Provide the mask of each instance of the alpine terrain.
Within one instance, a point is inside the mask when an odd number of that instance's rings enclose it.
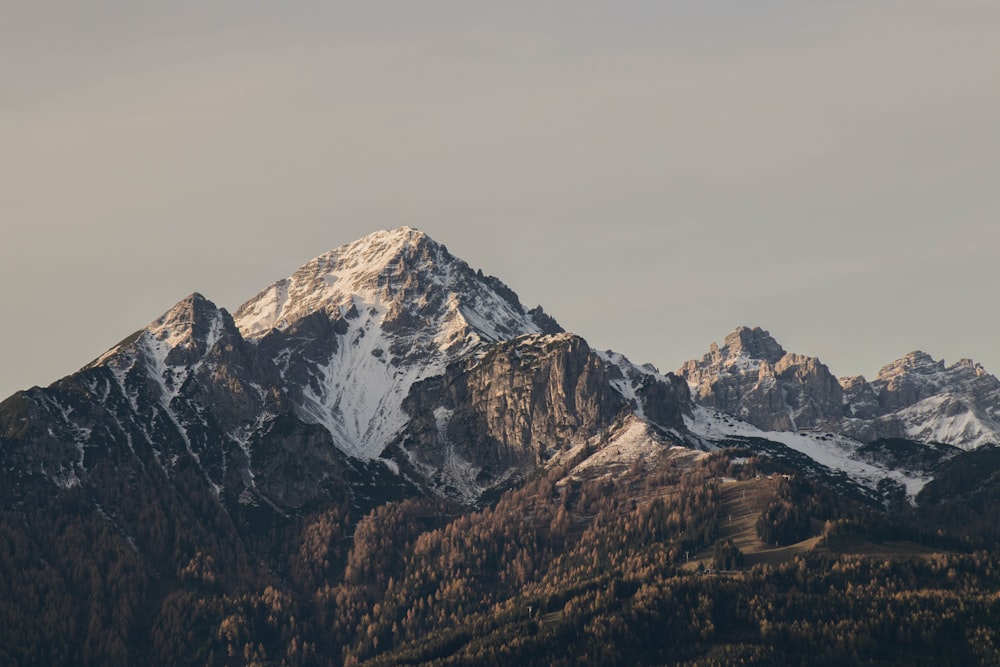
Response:
[[[326,253],[260,291],[232,313],[194,293],[81,369],[47,387],[16,392],[0,404],[0,664],[175,664],[388,665],[411,664],[995,664],[1000,658],[1000,523],[1000,381],[969,359],[949,366],[917,351],[885,366],[874,379],[836,377],[817,358],[788,353],[763,329],[740,327],[674,374],[592,347],[538,307],[527,309],[503,282],[474,269],[421,231],[405,227],[375,233]]]

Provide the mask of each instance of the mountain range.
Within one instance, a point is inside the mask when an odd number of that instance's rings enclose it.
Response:
[[[46,631],[22,619],[0,641],[0,655],[15,663],[136,662],[216,661],[166,632],[175,616],[195,613],[183,605],[185,586],[209,587],[211,603],[229,611],[241,594],[256,589],[273,608],[295,591],[365,607],[343,588],[355,579],[369,588],[390,585],[352,559],[365,539],[415,550],[419,542],[366,532],[381,514],[419,501],[421,510],[406,520],[430,529],[458,516],[481,516],[547,479],[568,508],[572,488],[727,463],[730,476],[768,468],[833,490],[873,512],[911,514],[954,498],[951,483],[969,464],[986,471],[975,488],[991,494],[995,478],[990,456],[1000,441],[1000,381],[970,359],[949,366],[917,351],[884,366],[875,378],[836,378],[818,358],[787,352],[761,328],[740,327],[672,374],[590,346],[538,307],[527,309],[503,282],[474,269],[422,232],[406,227],[374,234],[321,255],[263,290],[231,313],[194,293],[84,367],[47,387],[20,391],[0,403],[0,499],[8,551],[3,592],[21,590],[10,576],[27,568],[70,599],[88,601],[65,631],[64,644],[46,645]],[[316,640],[329,606],[303,635],[284,626],[241,634],[247,663],[258,638],[262,653],[281,645],[286,664],[340,664],[381,655],[375,646],[348,650],[351,640]],[[79,564],[110,559],[133,574],[123,579],[128,619],[123,625],[109,610],[105,575],[73,578]],[[220,648],[227,636],[221,613],[191,645]],[[7,600],[0,614],[54,613],[52,603]],[[366,609],[343,626],[372,624],[374,601]],[[689,548],[710,545],[720,529],[707,529],[702,542],[689,537]],[[84,554],[70,563],[53,554],[61,548]],[[314,645],[293,655],[287,636]],[[650,498],[631,491],[623,497],[638,508]],[[325,555],[315,562],[300,555],[311,548]],[[81,599],[81,585],[102,589]],[[109,545],[97,556],[87,541]],[[323,658],[317,644],[341,653]],[[584,512],[574,521],[596,521]]]
[[[485,492],[526,475],[553,458],[631,419],[642,425],[652,438],[710,451],[720,439],[751,434],[787,444],[826,465],[853,473],[862,485],[896,477],[913,489],[928,477],[924,469],[902,478],[897,470],[869,470],[852,456],[863,444],[889,438],[969,449],[1000,441],[1000,381],[969,359],[947,366],[917,351],[885,366],[871,383],[862,377],[837,379],[819,359],[787,352],[761,328],[739,327],[700,359],[687,362],[674,374],[635,364],[615,352],[594,350],[581,338],[565,331],[539,307],[528,310],[502,281],[476,271],[420,231],[404,228],[374,234],[320,256],[257,294],[231,314],[195,293],[84,368],[50,387],[17,393],[5,403],[5,413],[22,417],[4,420],[5,457],[30,462],[10,470],[17,476],[43,477],[60,488],[85,483],[89,463],[115,449],[169,473],[182,457],[188,457],[217,495],[293,508],[322,495],[323,480],[337,477],[340,464],[394,476],[397,484],[418,486],[475,503]],[[279,423],[296,434],[301,450],[291,458],[286,447],[265,448]]]

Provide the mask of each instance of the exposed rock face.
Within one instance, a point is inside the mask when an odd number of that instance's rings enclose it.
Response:
[[[660,429],[684,429],[683,415],[689,403],[687,388],[681,379],[632,366],[618,354],[594,352],[582,338],[569,334],[523,336],[495,346],[482,358],[453,364],[444,375],[415,384],[404,406],[413,419],[398,445],[404,460],[422,470],[438,486],[471,498],[494,482],[527,473],[556,453],[599,434],[629,412],[643,414]]]
[[[884,367],[871,383],[859,376],[835,380],[825,365],[815,358],[787,353],[764,330],[741,327],[727,336],[721,348],[713,344],[708,354],[700,360],[686,362],[678,373],[688,381],[695,402],[718,409],[767,431],[820,429],[846,435],[864,442],[885,438],[904,438],[924,442],[937,442],[968,448],[1000,440],[1000,381],[967,358],[949,367],[924,352],[913,352]]]
[[[840,378],[839,382],[842,386],[844,399],[845,416],[868,420],[872,419],[879,415],[881,408],[876,391],[866,380],[862,375]]]
[[[727,336],[721,348],[714,344],[703,358],[685,363],[677,373],[688,381],[694,402],[724,411],[765,430],[783,431],[814,427],[830,420],[839,419],[842,414],[842,389],[828,369],[818,359],[785,352],[767,331],[757,328],[740,327]]]
[[[404,406],[413,418],[402,445],[416,465],[445,473],[439,480],[457,487],[473,483],[482,484],[515,472],[522,472],[540,463],[547,453],[588,437],[608,426],[625,406],[625,398],[611,387],[606,366],[581,338],[567,334],[525,336],[495,346],[482,359],[452,365],[443,376],[429,379],[415,385]]]
[[[915,351],[883,367],[873,383],[882,413],[887,413],[907,407],[940,391],[946,382],[944,362],[935,360],[929,355],[921,351]]]
[[[1000,441],[1000,380],[990,374],[980,365],[965,358],[948,367],[922,351],[915,351],[883,367],[873,382],[862,385],[856,378],[850,381],[851,391],[845,390],[845,418],[840,427],[843,433],[867,441],[883,438],[901,437],[926,442],[939,442],[968,449]]]
[[[816,358],[790,353],[782,357],[775,366],[775,374],[782,386],[786,405],[790,408],[790,415],[795,428],[808,428],[818,426],[842,415],[843,396],[842,389],[839,383],[826,366]]]

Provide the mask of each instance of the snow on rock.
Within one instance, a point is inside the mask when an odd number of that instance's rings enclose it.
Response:
[[[924,442],[936,442],[971,449],[987,444],[1000,443],[1000,381],[981,366],[966,358],[948,366],[923,352],[915,351],[883,367],[872,382],[864,400],[864,409],[875,417],[868,420],[844,419],[843,432],[866,440],[878,437],[904,437]]]
[[[303,419],[326,427],[344,452],[365,459],[376,458],[408,420],[401,406],[414,382],[443,373],[448,363],[483,349],[486,343],[542,331],[540,326],[509,289],[498,280],[476,272],[423,233],[406,227],[377,232],[315,258],[286,279],[277,281],[239,308],[233,319],[246,340],[261,342],[282,332],[296,332],[296,324],[320,312],[335,324],[336,340],[319,341],[327,347],[316,359],[289,357],[288,351],[279,360],[287,380],[297,374],[304,377],[297,411]]]
[[[712,345],[709,352],[700,359],[687,362],[677,372],[687,380],[694,401],[703,406],[718,409],[767,431],[829,430],[864,442],[885,438],[902,437],[925,442],[939,442],[969,449],[988,443],[1000,443],[1000,381],[971,360],[963,359],[949,367],[922,351],[914,351],[883,367],[871,383],[859,376],[837,380],[818,359],[786,352],[765,330],[741,326],[726,337],[724,346]]]
[[[899,470],[888,470],[854,458],[855,453],[861,448],[862,443],[847,437],[832,433],[814,432],[765,431],[715,409],[696,406],[691,417],[685,419],[690,432],[703,439],[709,444],[731,438],[758,438],[782,444],[809,457],[816,462],[829,469],[843,472],[857,482],[873,490],[883,478],[889,478],[903,485],[911,499],[931,480],[931,476]]]
[[[623,425],[608,435],[606,442],[590,443],[593,447],[595,443],[600,448],[573,469],[572,474],[579,475],[596,470],[601,471],[618,468],[629,468],[637,463],[651,462],[664,451],[670,449],[672,445],[653,432],[647,422],[634,416],[627,419]],[[567,451],[566,457],[570,458],[579,452],[578,447]]]
[[[974,398],[945,393],[927,398],[897,412],[895,416],[904,426],[906,437],[914,440],[950,444],[961,444],[962,448],[971,449],[987,444],[1000,442],[1000,425],[975,403]]]
[[[645,418],[642,403],[636,391],[641,382],[642,376],[652,376],[660,381],[665,378],[653,367],[649,365],[639,366],[635,365],[623,355],[608,349],[607,351],[596,351],[599,357],[608,365],[617,369],[618,373],[611,374],[611,384],[631,405],[635,413],[641,418]]]

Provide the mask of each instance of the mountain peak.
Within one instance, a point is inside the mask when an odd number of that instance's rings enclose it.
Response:
[[[425,248],[439,249],[443,247],[423,232],[407,226],[403,226],[392,230],[380,230],[367,235],[355,241],[339,247],[332,251],[321,256],[321,258],[333,255],[338,257],[350,255],[357,262],[357,266],[373,268],[390,264],[401,256],[411,254]]]
[[[181,346],[186,347],[205,342],[213,336],[212,330],[218,328],[224,318],[220,317],[223,310],[197,291],[179,301],[175,306],[148,325],[146,329],[154,339],[164,342],[170,348]]]
[[[677,373],[688,381],[693,399],[698,403],[727,412],[766,430],[781,431],[815,427],[819,423],[841,415],[843,390],[824,364],[815,358],[786,352],[767,331],[759,327],[740,326],[725,337],[723,348],[713,343],[708,354],[697,360],[687,361]]]
[[[305,420],[324,425],[347,453],[364,458],[376,456],[407,420],[401,404],[414,382],[442,373],[448,364],[491,343],[523,335],[561,330],[541,309],[525,310],[515,293],[499,280],[475,270],[423,232],[407,227],[379,231],[325,253],[303,265],[289,277],[275,282],[238,309],[233,319],[247,341],[267,347],[285,378],[298,377],[298,411]]]
[[[876,377],[876,382],[887,382],[903,375],[935,375],[945,370],[944,360],[938,361],[926,352],[915,350],[884,366],[880,369]]]
[[[258,338],[275,329],[284,329],[295,321],[318,311],[324,311],[335,320],[354,307],[366,304],[382,308],[398,299],[398,291],[405,283],[408,275],[416,272],[450,274],[452,264],[463,263],[449,254],[445,246],[438,244],[423,232],[405,226],[392,230],[378,231],[327,252],[306,263],[289,277],[278,281],[259,293],[235,312],[234,319],[244,335],[250,338]],[[438,282],[449,283],[446,274]]]
[[[784,350],[767,331],[759,327],[740,326],[725,337],[724,346],[728,351],[730,357],[746,356],[750,358],[774,363],[781,359],[785,354]]]
[[[379,231],[325,253],[308,262],[287,278],[277,281],[239,308],[233,316],[238,327],[248,339],[259,339],[274,330],[282,330],[306,316],[322,311],[335,320],[364,307],[382,312],[391,326],[413,327],[420,321],[439,319],[445,311],[458,317],[477,334],[487,339],[500,340],[525,333],[536,333],[544,329],[558,329],[558,325],[540,311],[526,311],[513,291],[497,279],[471,269],[466,262],[450,254],[445,246],[436,242],[423,232],[406,226],[395,229]]]

